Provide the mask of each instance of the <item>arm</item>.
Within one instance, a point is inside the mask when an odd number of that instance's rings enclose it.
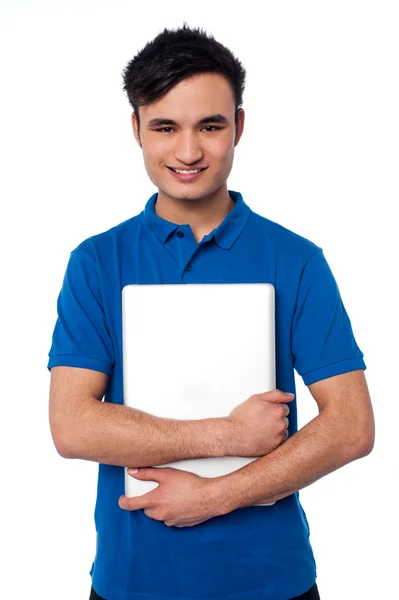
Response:
[[[363,370],[357,370],[321,380],[308,386],[319,407],[319,414],[274,451],[225,476],[215,479],[215,492],[217,500],[225,513],[238,508],[262,502],[273,502],[285,497],[311,484],[331,472],[354,460],[368,455],[373,449],[375,428],[372,406]]]
[[[121,405],[102,401],[115,364],[114,346],[104,306],[96,252],[92,241],[88,239],[77,247],[70,255],[57,305],[58,316],[53,335],[48,366],[51,370],[50,397],[50,428],[57,451],[64,457],[85,459],[112,465],[137,467],[158,465],[186,458],[223,455],[226,444],[223,437],[225,431],[229,436],[231,427],[222,419],[209,419],[198,421],[183,421],[161,418]]]
[[[105,373],[89,369],[60,366],[53,366],[51,372],[49,411],[50,427],[54,443],[59,454],[66,458],[79,458],[112,465],[137,467],[158,465],[189,458],[224,456],[231,437],[231,425],[222,418],[212,418],[201,420],[180,420],[160,418],[126,406],[101,401],[104,395],[109,379]]]

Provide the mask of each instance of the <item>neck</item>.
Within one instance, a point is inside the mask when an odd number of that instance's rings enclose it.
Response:
[[[182,199],[174,198],[159,190],[155,206],[155,211],[158,216],[166,220],[176,224],[189,224],[197,241],[201,240],[203,236],[208,234],[220,224],[231,211],[234,207],[235,203],[230,196],[226,186],[211,195],[197,199],[192,199],[188,198]]]

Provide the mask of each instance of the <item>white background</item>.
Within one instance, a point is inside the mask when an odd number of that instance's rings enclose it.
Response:
[[[382,1],[225,2],[167,2],[2,0],[0,31],[1,228],[2,416],[2,492],[1,496],[2,598],[12,599],[87,600],[90,586],[89,572],[95,551],[94,510],[97,464],[60,458],[53,445],[48,424],[48,391],[50,375],[46,367],[56,315],[56,302],[70,251],[83,240],[139,213],[155,189],[145,172],[141,151],[132,136],[129,104],[122,90],[122,69],[133,56],[165,27],[202,26],[229,47],[243,63],[248,72],[244,101],[246,124],[228,183],[229,189],[240,191],[251,209],[320,244],[337,280],[358,343],[364,354],[376,421],[376,442],[372,454],[347,466],[305,489],[300,495],[309,520],[322,600],[343,600],[399,598],[397,582],[397,499],[393,491],[399,465],[396,440],[398,412],[397,351],[398,225],[393,213],[398,201],[398,79],[398,3]],[[300,427],[317,414],[316,405],[301,379],[297,381]]]

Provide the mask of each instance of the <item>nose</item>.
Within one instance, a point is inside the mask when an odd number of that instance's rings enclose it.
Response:
[[[203,155],[200,141],[196,134],[190,132],[185,133],[180,133],[176,142],[175,153],[175,158],[179,161],[186,164],[191,164],[201,160]]]

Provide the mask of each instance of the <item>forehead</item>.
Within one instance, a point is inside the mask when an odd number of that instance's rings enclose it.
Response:
[[[172,119],[180,123],[197,121],[203,116],[219,113],[230,117],[234,113],[235,105],[234,94],[231,86],[224,76],[214,73],[206,73],[193,76],[182,81],[177,84],[163,96],[150,104],[140,107],[140,115],[146,121],[161,117]]]

